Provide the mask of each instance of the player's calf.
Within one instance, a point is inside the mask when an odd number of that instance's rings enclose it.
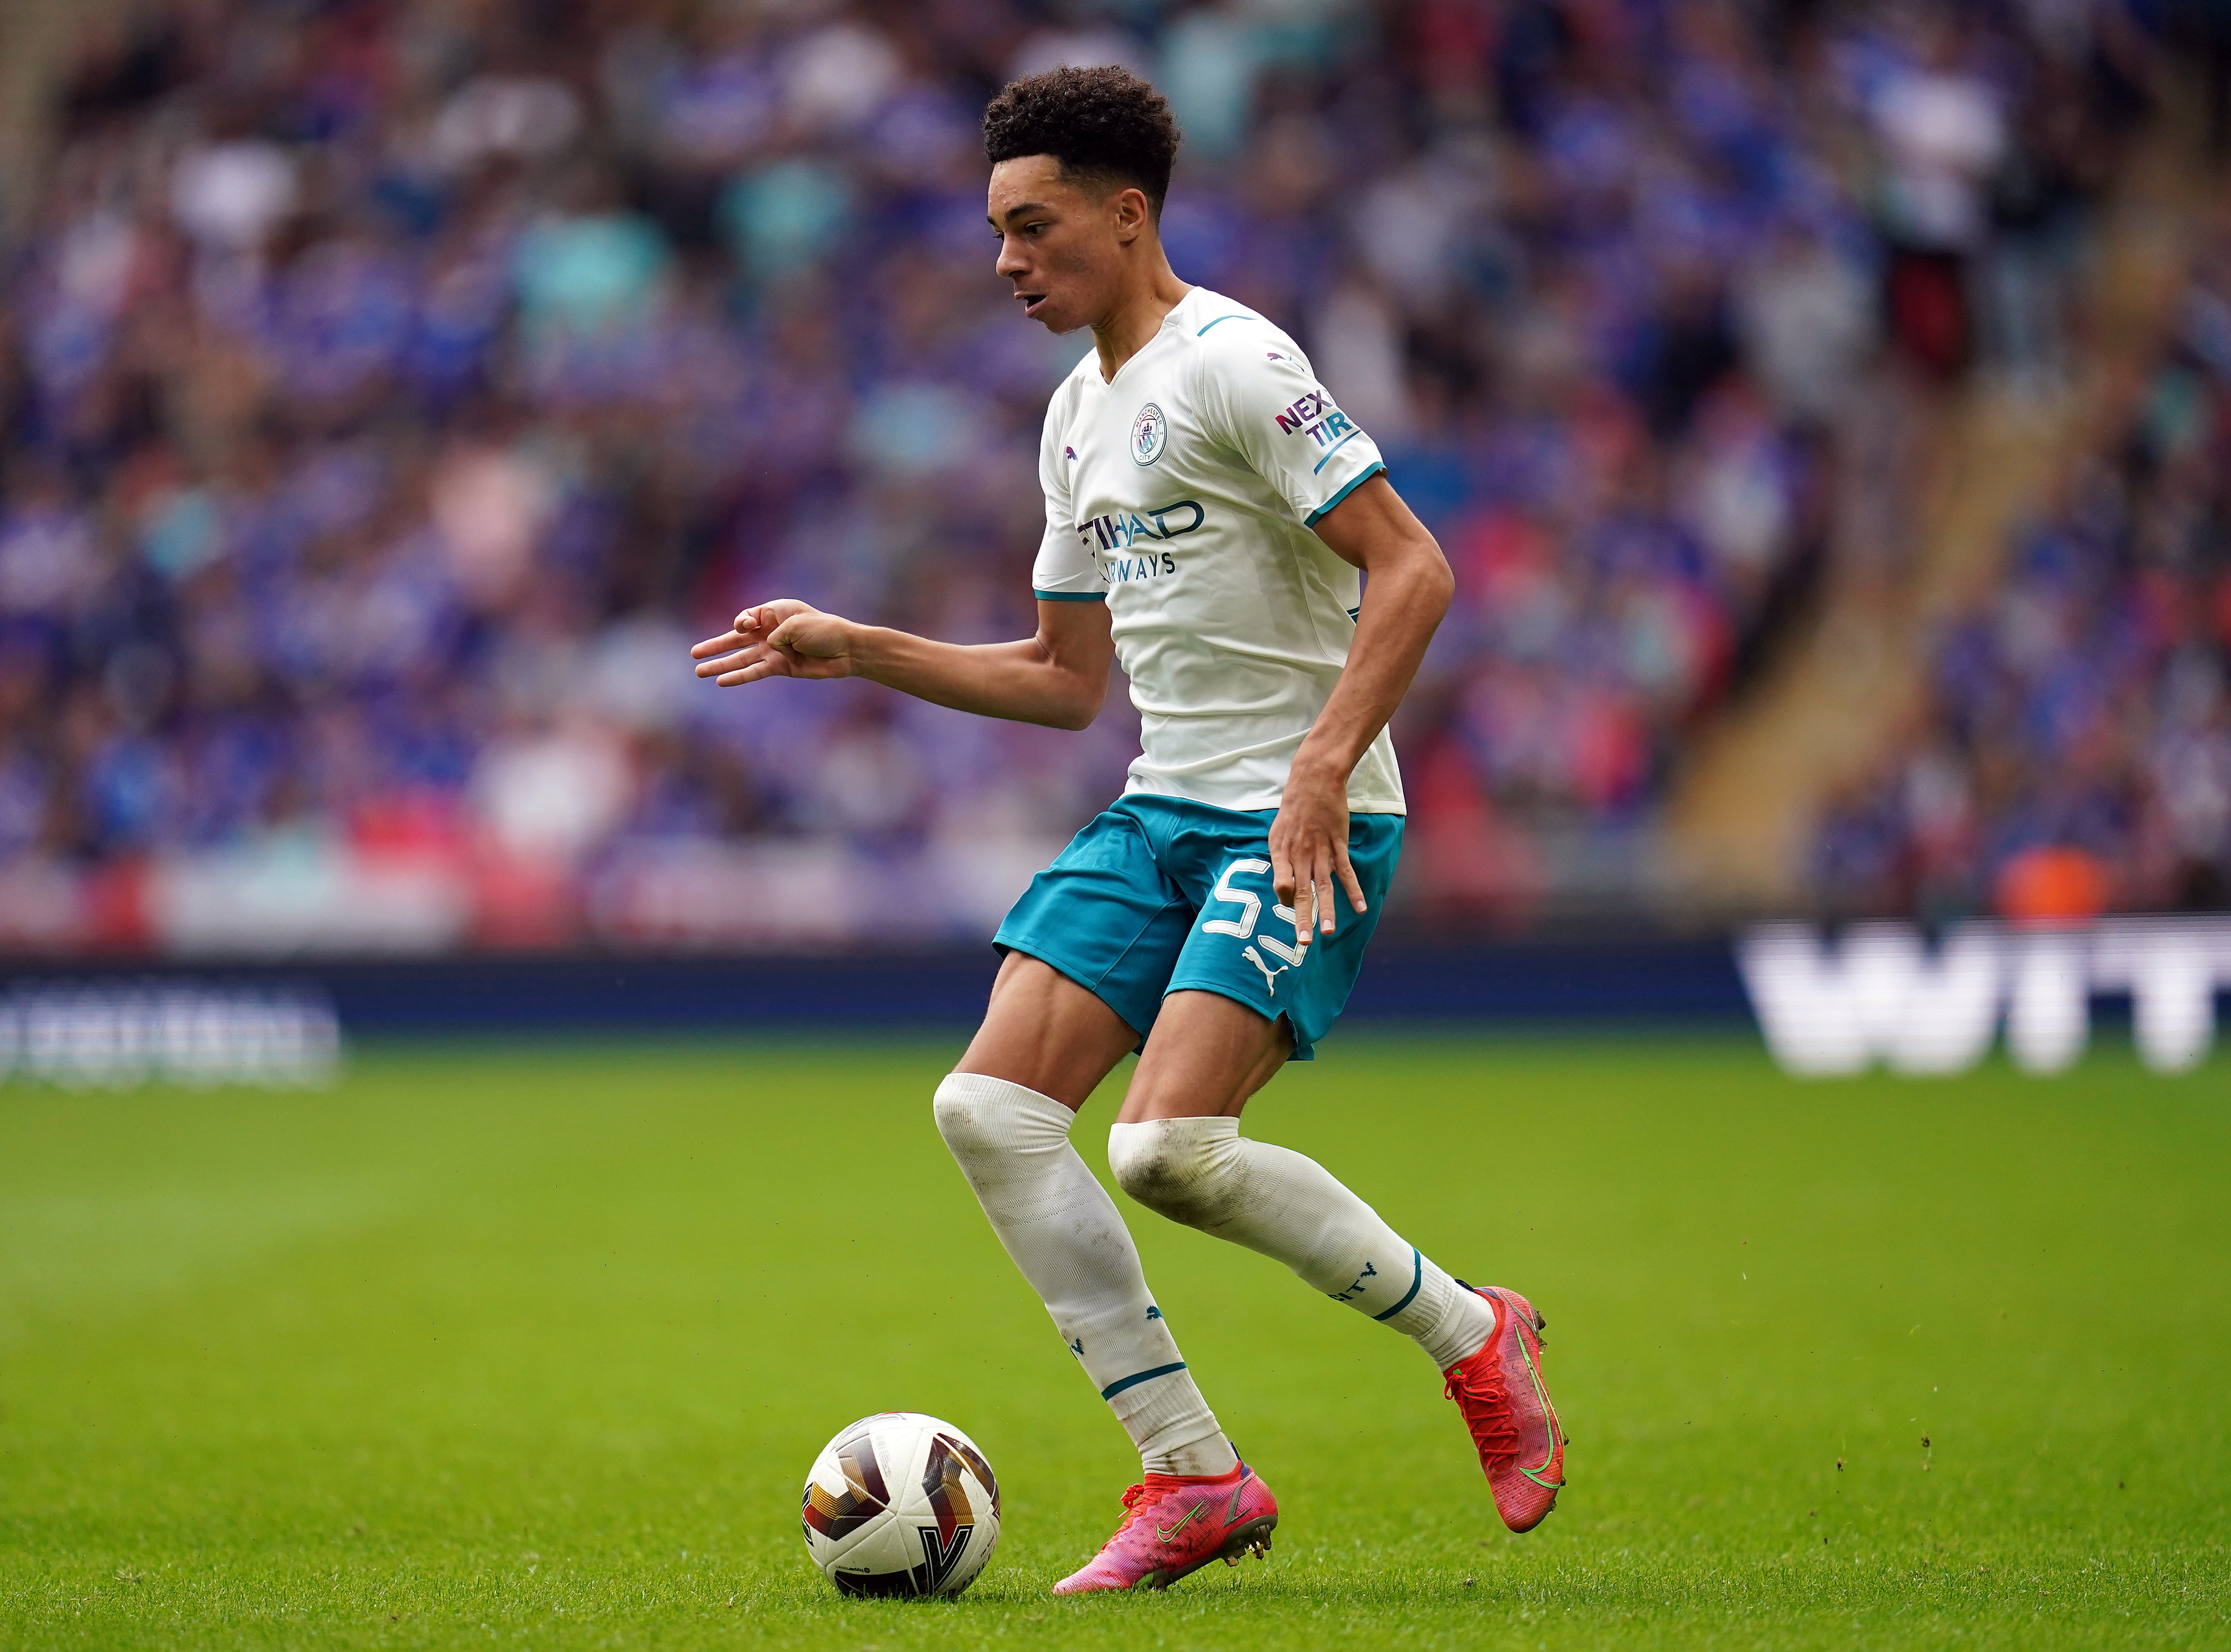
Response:
[[[1473,1353],[1492,1335],[1491,1307],[1397,1234],[1366,1202],[1311,1159],[1279,1146],[1242,1138],[1234,1118],[1160,1118],[1114,1126],[1109,1137],[1109,1166],[1130,1196],[1173,1220],[1275,1258],[1321,1292],[1371,1319],[1412,1338],[1441,1370]]]
[[[1222,1473],[1236,1461],[1148,1288],[1135,1247],[1111,1199],[1070,1143],[1072,1113],[1060,1103],[1015,1083],[983,1075],[954,1073],[941,1084],[934,1105],[937,1125],[1004,1247],[1047,1308],[1064,1342],[1141,1451],[1144,1467],[1172,1474]]]

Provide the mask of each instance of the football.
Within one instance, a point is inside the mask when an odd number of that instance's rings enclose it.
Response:
[[[981,1572],[999,1539],[1000,1503],[996,1480],[983,1454],[960,1429],[932,1416],[889,1411],[866,1417],[840,1430],[818,1455],[805,1484],[800,1516],[811,1558],[841,1593],[850,1595],[958,1595]]]

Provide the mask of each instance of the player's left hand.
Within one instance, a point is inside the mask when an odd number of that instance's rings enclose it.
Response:
[[[1304,771],[1299,762],[1290,778],[1269,835],[1273,887],[1281,905],[1291,909],[1297,949],[1305,951],[1316,933],[1334,934],[1335,884],[1346,891],[1351,907],[1360,915],[1368,908],[1348,851],[1349,820],[1345,779],[1319,771]]]

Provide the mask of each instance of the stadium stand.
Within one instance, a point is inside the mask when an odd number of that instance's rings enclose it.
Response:
[[[2068,372],[2070,300],[2121,145],[2150,108],[2156,48],[2139,6],[1924,7],[1456,0],[1191,7],[288,4],[201,0],[101,14],[65,81],[39,198],[18,216],[0,345],[6,473],[0,532],[0,943],[16,949],[371,951],[889,941],[977,934],[1073,826],[1118,787],[1134,732],[1118,709],[1083,736],[980,722],[853,685],[716,693],[691,680],[682,651],[747,599],[784,593],[960,640],[1024,633],[1038,504],[1031,459],[1044,395],[1080,348],[1018,323],[990,275],[975,111],[1007,75],[1060,62],[1123,61],[1161,79],[1189,134],[1165,230],[1176,267],[1292,327],[1450,551],[1461,594],[1399,733],[1415,813],[1402,917],[1415,926],[1521,926],[1659,897],[1663,800],[1695,732],[1749,684],[1832,567],[1894,540],[1912,429],[1974,376],[2044,386]],[[2174,640],[2206,605],[2161,539],[2212,500],[2213,359],[2195,341],[2133,427],[2146,461],[2105,457],[2027,555],[2003,625],[1946,644],[1941,731],[1827,829],[1820,864],[1843,901],[1870,908],[1981,887],[2066,804],[1957,752],[1996,741],[2038,638],[2080,613],[2112,706],[2159,703],[2155,735],[2083,744],[2107,711],[2054,702],[2034,735],[2039,763],[2221,765],[2220,702]],[[1980,820],[1957,874],[1915,871],[1933,802],[1965,787]],[[2199,820],[2194,780],[2082,841],[2114,856],[2144,820]],[[2163,871],[2130,892],[2150,900],[2198,874]],[[2217,756],[2158,758],[2185,734]]]
[[[2231,427],[2231,244],[2219,236],[2198,261],[2170,338],[2124,386],[2103,432],[2068,468],[2054,496],[2011,536],[2006,573],[1983,604],[1943,627],[1932,649],[1928,699],[1898,749],[1829,812],[1815,840],[1813,872],[1824,904],[1844,914],[1914,913],[1937,919],[1992,912],[2016,919],[2079,921],[2112,910],[2221,910],[2231,892],[2231,703],[2225,693],[2231,656],[2231,558],[2227,558],[2226,445]]]

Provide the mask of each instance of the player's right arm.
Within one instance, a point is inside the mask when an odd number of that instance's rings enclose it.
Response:
[[[975,645],[942,643],[892,629],[861,625],[794,599],[779,599],[742,610],[729,632],[693,646],[696,675],[731,687],[778,676],[805,678],[863,677],[928,701],[975,714],[1078,730],[1093,722],[1105,696],[1114,651],[1109,617],[1102,601],[1039,601],[1038,634],[1015,642]]]
[[[761,604],[740,612],[731,631],[693,647],[697,675],[731,687],[778,676],[809,678],[863,677],[937,704],[990,716],[1077,730],[1091,723],[1103,702],[1115,653],[1103,575],[1071,516],[1068,470],[1076,457],[1061,435],[1067,387],[1051,402],[1041,437],[1038,469],[1046,513],[1041,546],[1032,571],[1039,618],[1035,637],[1006,644],[954,645],[883,627],[860,625],[791,599]]]

